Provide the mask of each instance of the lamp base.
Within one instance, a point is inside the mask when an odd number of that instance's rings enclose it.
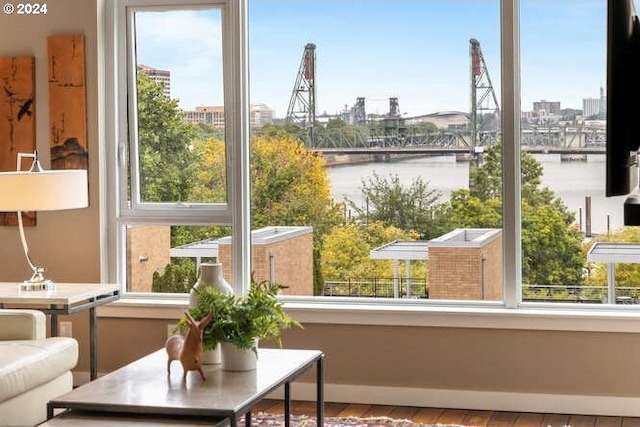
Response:
[[[49,279],[45,279],[43,275],[45,269],[41,267],[34,267],[34,273],[30,279],[23,281],[20,285],[20,291],[48,291],[55,290],[55,283]]]
[[[50,280],[46,280],[43,282],[35,282],[25,281],[20,284],[20,291],[48,291],[55,290],[55,283]]]

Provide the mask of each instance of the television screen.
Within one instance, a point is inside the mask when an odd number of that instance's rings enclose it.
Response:
[[[640,45],[638,41],[640,26],[636,12],[634,0],[607,0],[607,112],[606,159],[606,197],[627,195],[638,187],[638,161],[636,155],[640,142]],[[625,225],[640,225],[640,198],[634,195],[625,201]],[[627,204],[634,204],[638,200],[638,220],[627,220]]]

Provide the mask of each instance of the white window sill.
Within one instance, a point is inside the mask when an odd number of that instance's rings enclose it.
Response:
[[[640,306],[628,306],[616,307],[577,305],[552,306],[540,304],[529,304],[517,309],[507,309],[500,305],[475,305],[463,306],[421,304],[387,301],[386,305],[378,302],[339,298],[328,298],[321,301],[313,301],[308,298],[287,298],[285,302],[285,308],[290,315],[302,323],[314,324],[375,325],[398,326],[439,327],[572,331],[599,332],[640,333]],[[159,298],[125,296],[118,301],[97,308],[98,317],[161,319],[180,319],[188,305],[187,296],[178,296]]]

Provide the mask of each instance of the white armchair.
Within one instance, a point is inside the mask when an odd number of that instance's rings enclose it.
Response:
[[[46,338],[46,316],[42,312],[35,310],[9,309],[0,309],[0,425],[5,426],[34,426],[46,420],[46,406],[48,401],[71,390],[73,383],[71,369],[75,368],[78,358],[78,345],[75,339],[62,337]]]

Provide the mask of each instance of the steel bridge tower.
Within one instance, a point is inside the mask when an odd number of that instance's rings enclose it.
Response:
[[[312,147],[315,145],[316,98],[316,88],[315,84],[316,66],[316,57],[315,53],[316,45],[312,43],[307,43],[305,47],[301,62],[298,71],[294,87],[289,104],[286,117],[286,122],[298,124],[307,129],[308,137],[308,145]]]
[[[496,135],[499,128],[500,113],[498,101],[493,88],[487,67],[478,40],[471,38],[470,43],[471,69],[471,109],[470,120],[471,146],[472,154],[474,154],[476,147],[483,145],[483,137],[487,131]],[[490,125],[492,129],[485,129],[489,127]],[[491,112],[492,116],[486,113]]]

